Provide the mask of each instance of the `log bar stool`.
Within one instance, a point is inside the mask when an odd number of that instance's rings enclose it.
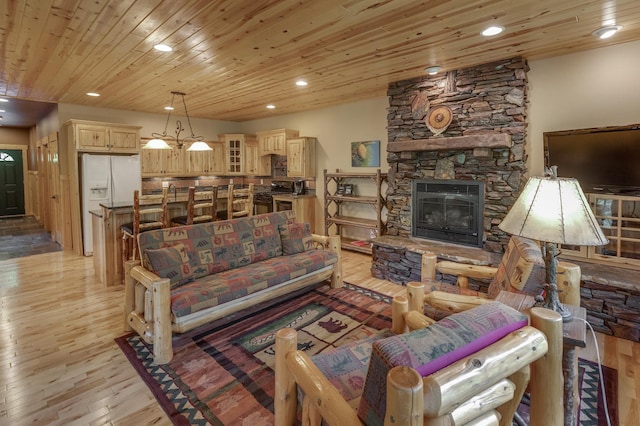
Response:
[[[189,225],[214,221],[218,220],[217,215],[217,205],[218,187],[214,185],[211,190],[196,191],[196,187],[189,187],[188,191],[187,212],[187,216],[179,216],[171,219],[171,224],[182,225]]]
[[[134,190],[133,213],[133,222],[123,224],[121,227],[122,233],[122,243],[123,263],[129,260],[135,260],[137,257],[137,235],[141,232],[154,229],[158,229],[167,227],[167,194],[165,189],[162,194],[155,194],[141,195],[139,190]]]
[[[229,219],[246,216],[252,216],[253,212],[254,184],[249,184],[248,188],[234,189],[234,185],[230,184],[228,187],[227,218]]]

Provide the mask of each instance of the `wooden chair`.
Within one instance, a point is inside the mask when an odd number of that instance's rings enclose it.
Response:
[[[121,227],[122,235],[122,242],[123,264],[129,260],[135,260],[138,258],[137,247],[137,235],[141,232],[154,229],[166,228],[168,226],[167,213],[167,203],[168,199],[166,189],[160,194],[152,194],[142,195],[139,190],[135,190],[133,204],[133,221],[122,225]]]
[[[252,216],[254,205],[253,201],[254,191],[254,184],[249,184],[247,188],[234,188],[233,184],[228,185],[227,214],[227,219],[229,219],[246,216]]]
[[[188,191],[187,212],[187,216],[179,216],[171,219],[171,224],[182,225],[189,225],[214,221],[218,220],[217,217],[217,203],[218,187],[214,185],[211,190],[203,190],[197,191],[195,187],[189,187]]]
[[[521,326],[527,322],[513,310],[497,301],[450,317],[426,328],[372,342],[365,340],[337,348],[332,351],[311,357],[297,348],[297,332],[290,328],[281,329],[276,333],[275,386],[275,426],[297,425],[299,402],[303,425],[320,425],[323,419],[328,425],[351,425],[382,424],[392,426],[484,424],[510,426],[527,384],[531,394],[530,419],[533,426],[561,425],[563,421],[562,408],[562,320],[559,314],[543,308],[532,308],[531,323],[511,332],[504,324]],[[406,298],[399,296],[393,300],[393,330],[403,331],[411,321]],[[496,329],[505,327],[495,339],[481,343],[486,323],[498,324]],[[357,371],[357,359],[364,370]],[[506,316],[512,316],[510,321],[503,322]],[[470,342],[459,342],[469,337]]]
[[[545,266],[540,248],[535,241],[522,237],[512,236],[498,267],[483,266],[444,261],[438,262],[435,253],[426,253],[422,255],[421,282],[407,282],[407,296],[411,305],[411,310],[422,312],[434,319],[438,320],[452,313],[461,311],[491,301],[503,290],[535,296],[542,292],[542,285],[546,280]],[[580,307],[580,287],[581,271],[578,265],[567,262],[559,262],[557,279],[561,302]],[[487,293],[468,289],[469,278],[490,281]],[[436,280],[436,273],[446,276],[456,276],[456,284],[450,284]]]

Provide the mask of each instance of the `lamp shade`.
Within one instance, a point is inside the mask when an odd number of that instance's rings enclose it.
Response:
[[[540,241],[571,245],[595,246],[608,244],[608,240],[603,233],[576,179],[570,178],[546,177],[531,177],[513,206],[499,226],[499,228],[508,233]]]
[[[142,148],[145,149],[171,149],[171,147],[162,139],[156,138],[148,141]]]
[[[196,141],[186,150],[189,151],[211,151],[212,149],[206,142],[202,141]]]

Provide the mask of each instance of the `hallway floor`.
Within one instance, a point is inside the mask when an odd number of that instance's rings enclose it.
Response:
[[[32,216],[25,216],[21,217],[0,218],[0,260],[4,260],[45,253],[61,251],[60,245],[52,240],[49,233],[45,231],[42,225]]]

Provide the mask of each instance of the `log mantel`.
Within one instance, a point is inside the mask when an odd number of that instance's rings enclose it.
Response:
[[[490,134],[480,134],[450,137],[437,137],[428,139],[424,139],[400,141],[390,141],[387,145],[387,151],[392,152],[427,151],[450,151],[471,149],[478,148],[510,148],[512,145],[511,135],[504,133],[492,133]]]

